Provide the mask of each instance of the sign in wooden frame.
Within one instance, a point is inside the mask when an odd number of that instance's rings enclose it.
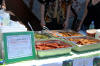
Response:
[[[28,31],[30,32],[18,32],[4,33],[3,36],[4,50],[4,55],[5,63],[8,63],[6,64],[17,62],[31,59],[35,59],[36,56],[35,51],[34,35],[34,32],[32,31]]]

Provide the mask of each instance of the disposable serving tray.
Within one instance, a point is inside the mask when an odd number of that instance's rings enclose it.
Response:
[[[80,38],[93,39],[94,41],[98,41],[96,43],[92,44],[83,45],[79,45],[75,42],[67,40],[70,38],[65,39],[69,42],[69,43],[73,45],[73,46],[72,50],[79,51],[85,51],[97,49],[100,49],[100,40],[95,39],[91,37],[83,36],[85,37],[70,37],[76,39],[78,38],[79,40]]]
[[[68,43],[71,47],[61,48],[52,49],[44,50],[36,50],[37,54],[37,57],[47,57],[51,56],[60,55],[67,54],[71,52],[72,45],[71,46],[68,42],[67,45]],[[59,42],[58,38],[57,40],[56,38],[57,42]],[[48,41],[51,40],[50,38]],[[56,39],[51,39],[54,40]],[[42,41],[43,41],[43,40],[42,39]],[[60,39],[60,41],[61,41],[61,40]],[[66,43],[66,42],[65,41],[65,43]]]
[[[72,30],[64,30],[66,31],[62,30],[50,30],[52,31],[47,33],[54,37],[58,36],[59,38],[63,38],[76,37],[81,37],[86,36],[82,34]],[[67,36],[65,37],[59,34],[60,33],[63,32],[67,32],[65,33],[70,32],[69,35],[71,33],[75,34],[79,34],[81,36]],[[56,36],[52,35],[55,33]]]
[[[39,36],[38,37],[40,36],[37,35],[46,36],[46,38],[44,37],[36,38],[35,36],[35,38],[36,42],[38,40],[47,40],[53,37],[51,36],[47,33],[45,33],[41,31],[35,31],[35,35]],[[49,38],[47,38],[47,37],[48,37]]]

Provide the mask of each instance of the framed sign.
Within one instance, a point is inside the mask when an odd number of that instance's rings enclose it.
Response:
[[[3,35],[4,49],[4,55],[5,63],[8,63],[6,64],[10,63],[22,61],[31,59],[35,59],[35,55],[36,57],[35,53],[35,49],[34,36],[34,32],[30,31],[31,32],[18,32],[4,33]]]

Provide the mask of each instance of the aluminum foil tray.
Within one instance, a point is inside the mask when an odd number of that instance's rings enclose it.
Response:
[[[36,46],[37,56],[40,57],[46,57],[58,55],[66,54],[71,52],[72,45],[71,45],[68,43],[58,40],[47,40],[45,41],[36,41],[35,44],[36,42]],[[38,47],[41,46],[42,45],[42,47]],[[58,44],[60,45],[57,45]],[[66,47],[65,48],[65,46],[66,46]],[[42,49],[39,49],[40,48]]]
[[[49,39],[53,37],[49,35],[50,34],[44,33],[41,31],[35,31],[35,35],[34,33],[35,37],[35,40],[38,40]]]
[[[96,49],[100,49],[100,40],[96,39],[95,39],[91,37],[83,36],[85,37],[77,37],[67,38],[66,40],[75,47],[72,48],[72,50],[79,51],[84,51]]]
[[[51,32],[47,32],[50,34],[55,37],[63,38],[74,37],[80,37],[85,36],[83,34],[70,30],[65,31],[63,30],[52,30]]]

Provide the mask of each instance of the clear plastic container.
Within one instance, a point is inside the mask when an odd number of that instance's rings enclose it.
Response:
[[[10,20],[10,16],[9,13],[5,12],[4,10],[0,10],[0,26],[3,26],[1,25],[5,26],[9,25]]]

